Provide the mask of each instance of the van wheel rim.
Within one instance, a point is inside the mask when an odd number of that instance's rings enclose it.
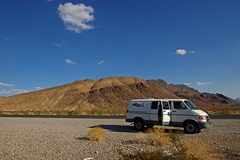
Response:
[[[138,122],[136,125],[137,130],[138,129],[141,129],[142,128],[142,124]]]
[[[195,126],[192,124],[187,124],[186,128],[189,133],[190,131],[190,133],[194,131],[195,130]]]

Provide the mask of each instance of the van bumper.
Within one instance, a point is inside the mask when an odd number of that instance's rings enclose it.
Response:
[[[200,129],[205,128],[211,128],[212,126],[212,122],[210,121],[206,121],[208,122],[198,122],[199,127]]]

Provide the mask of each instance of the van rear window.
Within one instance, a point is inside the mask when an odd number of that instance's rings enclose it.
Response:
[[[144,107],[144,103],[132,103],[132,106],[137,107]]]
[[[151,107],[151,109],[157,109],[158,107],[159,102],[157,101],[153,101]]]

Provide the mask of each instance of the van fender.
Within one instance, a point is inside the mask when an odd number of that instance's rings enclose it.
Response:
[[[187,124],[185,123],[192,122],[198,124],[196,120],[192,119],[187,119],[183,122],[183,126]]]

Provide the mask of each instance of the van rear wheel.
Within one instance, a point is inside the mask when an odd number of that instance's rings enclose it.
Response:
[[[197,124],[193,122],[189,121],[191,122],[186,122],[186,124],[184,126],[184,132],[189,134],[193,134],[198,132],[199,130],[199,128]]]
[[[135,129],[141,131],[139,130],[143,130],[144,126],[144,124],[142,120],[136,120],[134,123],[134,127]]]

